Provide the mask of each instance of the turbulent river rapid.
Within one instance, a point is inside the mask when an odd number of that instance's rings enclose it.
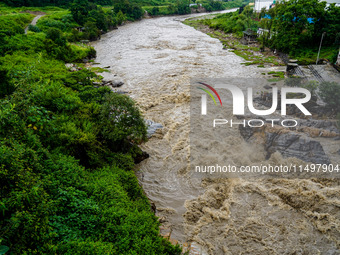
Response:
[[[186,18],[173,16],[148,19],[128,24],[103,36],[101,40],[93,43],[97,53],[96,61],[103,67],[110,66],[110,73],[104,73],[105,79],[118,79],[125,83],[120,89],[128,93],[137,103],[145,118],[161,124],[163,128],[158,130],[141,148],[151,156],[138,165],[137,176],[147,196],[157,206],[157,213],[172,229],[171,238],[184,242],[196,242],[207,254],[297,254],[339,254],[340,241],[340,191],[338,182],[325,180],[241,179],[217,179],[200,183],[195,179],[188,177],[188,167],[190,151],[189,142],[190,79],[194,77],[239,77],[252,78],[261,77],[262,68],[241,65],[244,60],[228,50],[223,50],[222,43],[180,22]],[[230,162],[248,164],[265,160],[265,150],[246,143],[239,133],[238,129],[233,128],[228,131],[229,143],[225,145],[223,153]],[[269,160],[273,163],[281,163],[287,161],[276,152]]]

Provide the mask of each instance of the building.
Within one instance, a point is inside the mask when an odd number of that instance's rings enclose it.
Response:
[[[270,9],[270,6],[274,4],[276,4],[272,1],[274,0],[255,0],[254,5],[254,11],[256,12],[260,12],[262,8],[266,8],[266,10]]]

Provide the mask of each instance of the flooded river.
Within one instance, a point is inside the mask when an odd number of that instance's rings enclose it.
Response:
[[[233,53],[222,49],[222,43],[180,22],[185,18],[174,16],[148,19],[128,24],[103,36],[101,40],[93,43],[97,53],[96,61],[103,67],[110,66],[111,74],[104,74],[105,78],[120,80],[125,83],[120,89],[128,93],[137,103],[145,118],[161,124],[163,128],[158,130],[141,148],[151,156],[139,165],[138,178],[149,199],[154,202],[157,208],[157,213],[172,230],[171,237],[182,242],[197,242],[207,254],[339,254],[340,236],[340,214],[339,185],[336,181],[316,180],[262,180],[224,179],[201,183],[194,179],[188,177],[189,147],[189,93],[190,79],[196,77],[241,77],[252,78],[260,77],[264,69],[240,64],[245,61]],[[243,160],[244,164],[265,160],[265,152],[261,149],[246,143],[240,135],[238,129],[231,129],[229,134],[230,142],[225,148],[228,159],[238,163]],[[270,160],[274,163],[285,162],[279,154],[274,154]]]

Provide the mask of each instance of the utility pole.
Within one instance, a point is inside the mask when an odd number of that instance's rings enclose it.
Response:
[[[318,63],[319,57],[322,44],[323,38],[326,33],[327,32],[323,32],[322,35],[321,39],[318,53],[316,62],[316,66]]]

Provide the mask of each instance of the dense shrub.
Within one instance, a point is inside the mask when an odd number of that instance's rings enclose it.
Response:
[[[248,6],[246,6],[243,10],[241,14],[237,12],[222,14],[213,19],[208,19],[201,21],[204,22],[207,26],[208,24],[211,28],[223,30],[226,33],[235,33],[242,36],[242,32],[246,30],[247,29],[255,30],[256,32],[257,27],[257,23],[254,19],[255,14],[253,13],[252,9]]]
[[[16,33],[2,33],[0,48],[3,55],[0,59],[0,140],[0,250],[8,250],[13,254],[181,254],[181,248],[173,246],[159,235],[159,224],[134,174],[134,157],[142,152],[137,145],[146,139],[146,129],[144,121],[134,102],[127,96],[114,94],[108,87],[95,87],[92,81],[100,79],[96,74],[85,68],[72,72],[65,67],[65,63],[95,56],[95,49],[79,44],[69,44],[66,39],[67,25],[62,26],[70,17],[57,19],[59,28],[47,25],[54,23],[43,22],[42,32],[24,34]]]
[[[117,13],[116,18],[116,20],[118,25],[122,25],[122,24],[126,19],[126,14],[125,16],[121,10]]]
[[[88,39],[92,41],[99,39],[101,34],[100,30],[97,27],[95,22],[91,21],[87,21],[84,26],[84,38]]]
[[[13,36],[7,37],[6,43],[3,47],[4,51],[8,54],[12,54],[16,51],[21,51],[29,53],[33,53],[43,51],[44,47],[45,34],[41,33],[36,33],[31,35],[19,34]]]
[[[26,14],[19,13],[21,14],[1,15],[0,16],[0,31],[4,33],[9,36],[11,35],[20,34],[24,33],[24,28],[30,23],[34,16],[30,14],[24,13]]]
[[[28,29],[30,31],[37,33],[41,32],[41,31],[37,26],[29,24]]]
[[[94,5],[86,0],[77,0],[72,3],[71,9],[70,7],[71,14],[74,20],[82,27],[83,31],[82,38],[89,40],[95,40],[99,38],[102,33],[114,28],[118,22],[121,24],[125,18],[125,17],[121,12],[116,15],[112,10],[104,10],[102,7]],[[77,36],[74,30],[73,32],[73,36]],[[119,14],[118,19],[116,16]]]
[[[57,20],[49,19],[43,19],[37,24],[39,24],[38,26],[40,29],[44,31],[49,29],[50,28],[55,28],[59,29],[63,31],[65,31],[68,27],[65,23]]]
[[[208,12],[212,11],[221,10],[225,9],[225,8],[222,1],[215,1],[212,0],[208,1],[203,1],[203,6]]]
[[[69,6],[72,1],[70,0],[4,0],[4,4],[5,3],[10,6],[19,6],[17,7],[26,6],[54,6],[69,7]],[[113,4],[113,0],[91,0],[89,1],[100,5],[111,5]]]
[[[120,11],[125,14],[126,14],[129,19],[131,19],[136,20],[141,19],[144,14],[144,12],[142,8],[138,5],[127,0],[118,0],[114,2],[114,9],[117,14]]]
[[[7,70],[0,67],[0,98],[2,98],[13,93],[15,89],[15,88],[14,84],[10,82],[10,80],[8,76],[8,72]]]
[[[294,56],[295,57],[300,55],[299,52],[305,52],[301,55],[305,57],[305,64],[317,61],[316,60],[316,54],[312,54],[314,58],[310,61],[308,60],[306,55],[312,51],[317,52],[317,48],[323,33],[325,33],[322,46],[332,46],[334,51],[327,57],[331,60],[335,53],[338,52],[339,44],[337,41],[337,34],[340,28],[340,7],[332,4],[326,7],[326,2],[318,0],[290,0],[277,2],[275,8],[269,9],[268,11],[262,10],[260,17],[264,22],[260,25],[265,29],[273,31],[271,34],[270,40],[267,40],[265,44],[270,47],[280,50]]]
[[[83,252],[90,254],[100,254],[104,251],[108,251],[112,254],[180,254],[180,248],[176,248],[159,236],[158,224],[132,170],[133,166],[132,146],[146,138],[146,130],[144,122],[138,110],[131,99],[123,95],[116,95],[106,88],[94,88],[90,79],[92,75],[84,70],[72,73],[68,72],[63,63],[40,56],[29,56],[17,53],[1,59],[8,66],[18,63],[15,69],[7,70],[5,76],[10,77],[19,86],[0,103],[0,185],[0,212],[3,216],[0,221],[3,244],[10,248],[10,252],[35,254],[46,253],[79,254]],[[69,81],[66,88],[63,81]]]
[[[190,8],[187,1],[181,0],[179,1],[177,1],[177,6],[176,4],[177,10],[177,14],[184,15],[182,14],[187,14],[191,12]]]

